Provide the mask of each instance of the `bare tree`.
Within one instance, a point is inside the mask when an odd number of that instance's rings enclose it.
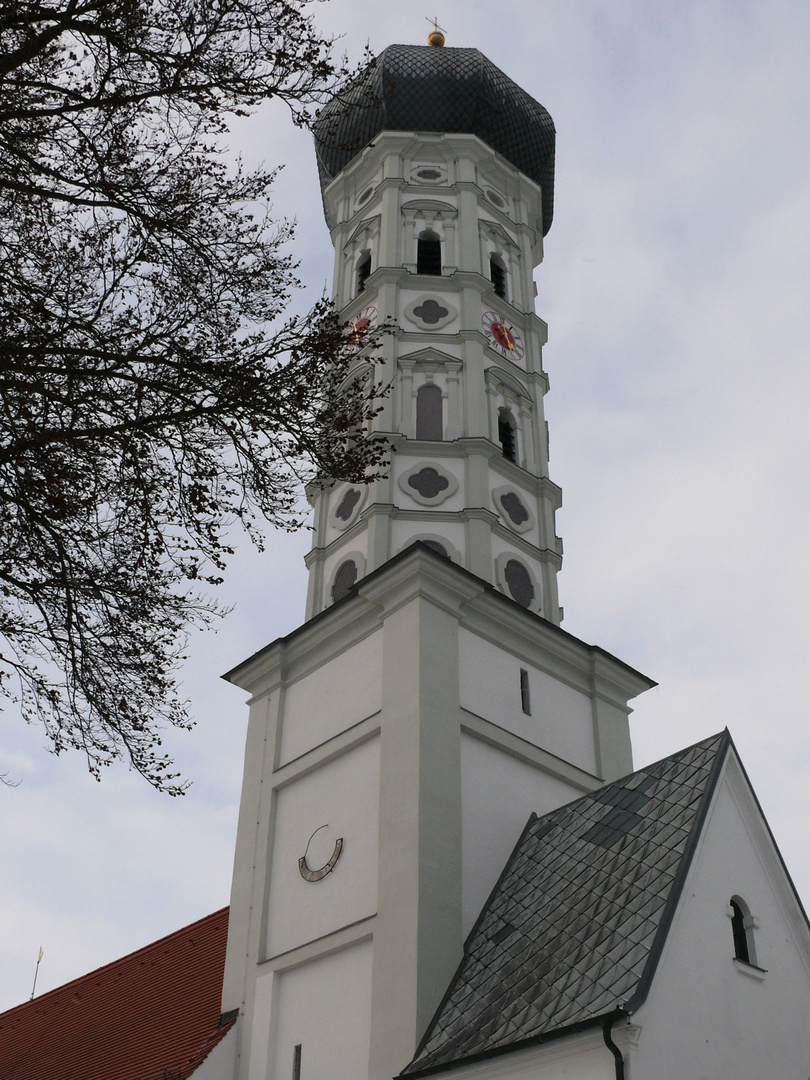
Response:
[[[363,481],[378,467],[385,449],[364,432],[374,404],[365,385],[350,380],[356,342],[348,341],[329,303],[323,302],[306,318],[284,318],[295,279],[295,264],[285,249],[292,228],[270,221],[266,201],[273,174],[228,166],[218,146],[230,114],[242,114],[269,97],[284,99],[298,124],[335,89],[342,75],[298,0],[0,0],[0,687],[19,700],[26,719],[44,724],[54,751],[78,747],[95,775],[117,758],[125,758],[155,786],[176,795],[185,787],[160,747],[161,725],[191,726],[174,678],[190,626],[208,621],[215,609],[199,590],[219,582],[229,552],[228,529],[238,521],[260,546],[262,524],[297,528],[300,482],[319,475]]]

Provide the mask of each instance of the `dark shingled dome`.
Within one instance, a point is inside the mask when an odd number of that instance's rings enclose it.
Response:
[[[476,135],[543,188],[543,230],[546,234],[552,222],[555,137],[554,123],[547,111],[476,49],[391,45],[382,52],[344,94],[327,105],[315,125],[314,131],[322,191],[381,130],[460,133]]]

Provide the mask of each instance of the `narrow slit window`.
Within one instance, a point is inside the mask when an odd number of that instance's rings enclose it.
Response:
[[[501,260],[496,256],[490,256],[490,278],[496,295],[507,300],[507,279],[506,270]]]
[[[420,235],[417,242],[417,274],[440,275],[442,271],[441,248],[441,242],[439,236],[433,232],[427,231]]]
[[[730,901],[734,955],[737,960],[750,965],[756,966],[756,960],[752,936],[753,921],[745,903],[739,896],[733,896]]]
[[[511,411],[507,408],[501,408],[498,414],[498,439],[501,445],[504,457],[517,464],[517,449],[516,424]]]
[[[520,691],[522,712],[527,715],[531,715],[531,702],[530,693],[529,674],[526,669],[520,669]]]
[[[301,1080],[301,1068],[302,1044],[296,1044],[294,1048],[293,1055],[292,1080]]]
[[[370,252],[366,252],[361,257],[357,265],[356,278],[356,294],[362,293],[365,289],[366,282],[371,273],[371,256]]]
[[[419,388],[417,393],[416,414],[416,440],[442,441],[443,437],[443,410],[442,391],[440,387],[434,384],[427,384]]]

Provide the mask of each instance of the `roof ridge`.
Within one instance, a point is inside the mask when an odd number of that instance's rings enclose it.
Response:
[[[647,772],[655,768],[673,760],[686,755],[699,747],[705,747],[724,736],[728,736],[729,744],[734,745],[727,727],[713,735],[697,741],[691,745],[632,771],[617,779],[603,783],[592,791],[588,792],[541,815],[534,815],[539,822],[551,818],[564,809],[573,809],[579,804],[593,799],[595,795],[621,786],[641,773]]]
[[[628,1015],[636,1011],[646,999],[682,894],[684,885],[717,788],[719,779],[728,756],[729,748],[733,746],[728,728],[719,733],[720,740],[716,757],[697,810],[684,851],[680,858],[675,876],[670,889],[662,916],[646,962],[633,995],[624,1008]]]

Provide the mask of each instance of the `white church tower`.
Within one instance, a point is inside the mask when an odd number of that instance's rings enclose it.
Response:
[[[251,694],[245,773],[236,850],[223,1012],[239,1016],[238,1080],[387,1080],[408,1066],[461,958],[463,944],[531,813],[545,813],[632,770],[627,702],[654,683],[612,656],[563,632],[556,586],[563,548],[553,523],[561,492],[549,477],[542,354],[547,328],[534,311],[533,268],[541,261],[553,205],[554,128],[549,114],[476,50],[445,48],[438,32],[427,47],[391,46],[379,56],[348,94],[326,109],[315,131],[325,210],[335,249],[334,298],[361,341],[364,327],[389,319],[397,328],[382,344],[392,390],[374,424],[393,444],[389,475],[367,487],[338,484],[314,492],[315,530],[305,624],[233,669],[228,678]]]

